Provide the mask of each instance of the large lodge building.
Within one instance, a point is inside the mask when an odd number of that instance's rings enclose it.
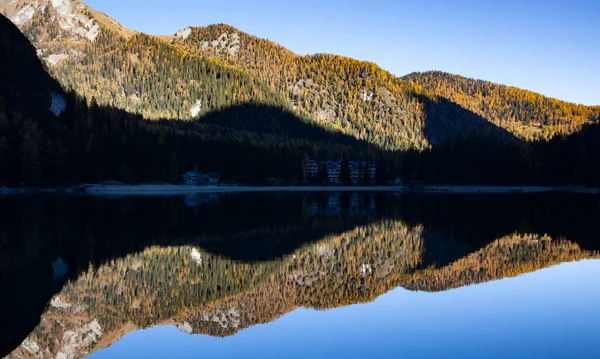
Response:
[[[328,183],[337,184],[341,183],[340,174],[342,171],[343,160],[318,162],[311,158],[307,158],[303,164],[303,169],[305,181],[308,181],[308,179],[317,177],[320,168],[327,172]],[[378,165],[378,161],[348,161],[348,170],[350,174],[350,178],[353,184],[357,184],[361,181],[361,177],[364,176],[368,177],[370,183],[374,182],[375,177]]]

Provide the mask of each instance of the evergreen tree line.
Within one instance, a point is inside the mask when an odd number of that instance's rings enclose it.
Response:
[[[42,116],[37,119],[7,112],[0,97],[0,183],[6,185],[25,184],[39,186],[117,180],[129,183],[156,181],[179,182],[181,174],[196,167],[203,171],[220,171],[224,181],[254,184],[266,183],[269,178],[282,178],[287,183],[301,183],[303,178],[302,163],[307,156],[320,160],[335,160],[342,158],[356,160],[379,159],[376,184],[386,184],[399,177],[405,182],[417,180],[432,183],[471,184],[537,184],[552,185],[571,184],[600,185],[600,145],[597,140],[600,130],[598,125],[588,125],[578,133],[546,141],[528,142],[511,139],[501,141],[485,132],[476,130],[445,142],[427,151],[386,151],[344,135],[332,133],[306,125],[285,110],[257,105],[245,105],[207,115],[211,121],[147,121],[137,115],[87,102],[72,92],[67,95],[67,109],[58,119]],[[261,126],[248,125],[245,130],[231,123],[219,125],[209,122],[223,116],[229,119],[239,117],[243,123],[258,119],[264,120]],[[272,122],[283,127],[272,131],[260,131]],[[294,125],[284,125],[286,119]],[[323,182],[323,174],[317,178]]]
[[[483,116],[443,97],[432,97],[405,90],[405,101],[419,103],[425,115],[418,126],[407,123],[402,125],[420,133],[431,145],[410,150],[394,145],[399,131],[366,131],[364,136],[298,114],[275,92],[254,77],[209,59],[203,59],[151,37],[140,35],[124,40],[108,30],[84,50],[88,55],[80,63],[85,65],[72,80],[86,84],[119,72],[132,87],[130,93],[153,94],[150,102],[140,102],[146,106],[169,106],[180,100],[177,91],[165,97],[162,88],[173,89],[177,81],[185,78],[187,89],[195,88],[207,101],[196,120],[145,120],[140,109],[125,112],[121,103],[114,106],[99,105],[94,97],[83,98],[73,90],[64,94],[57,83],[49,76],[37,57],[35,49],[10,21],[1,17],[0,75],[3,80],[0,86],[0,185],[21,185],[44,186],[115,180],[131,183],[158,181],[178,182],[182,173],[194,169],[221,172],[223,181],[259,184],[275,178],[291,183],[303,183],[302,162],[307,156],[318,160],[378,160],[376,184],[386,184],[399,177],[405,182],[422,181],[434,183],[481,184],[581,184],[599,186],[600,180],[598,126],[590,123],[582,124],[581,130],[569,135],[527,141],[491,122]],[[302,61],[336,68],[338,72],[323,75],[324,83],[339,84],[342,78],[365,83],[385,78],[373,64],[354,62],[327,55],[318,55]],[[567,106],[563,103],[550,101],[550,105],[563,116],[589,117],[594,115],[595,108]],[[57,118],[47,110],[54,101],[52,94],[64,95],[67,107]],[[82,92],[108,94],[101,85]],[[533,102],[536,96],[525,92],[522,100]],[[368,135],[377,133],[390,141],[376,140]],[[316,183],[324,184],[325,177],[321,170]],[[119,46],[118,51],[105,51],[110,46]],[[347,164],[342,177],[347,184]]]

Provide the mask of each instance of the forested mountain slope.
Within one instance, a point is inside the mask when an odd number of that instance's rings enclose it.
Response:
[[[136,33],[123,27],[105,15],[94,11],[77,0],[51,1],[20,0],[12,11],[4,12],[17,25],[36,47],[38,56],[45,61],[51,74],[67,89],[72,89],[89,100],[93,98],[101,105],[115,107],[133,113],[140,114],[149,119],[188,119],[196,117],[203,113],[242,103],[252,102],[268,105],[284,105],[278,95],[263,84],[244,73],[221,65],[209,59],[202,59],[180,50],[155,37]]]
[[[22,40],[23,36],[6,18],[0,16],[0,66],[0,93],[3,97],[0,103],[0,113],[6,111],[16,115],[23,116],[32,115],[44,117],[58,116],[64,109],[64,98],[62,89],[52,77],[48,75],[40,61],[35,55],[35,50],[31,44]],[[0,119],[0,129],[3,125]]]
[[[583,126],[597,121],[599,108],[569,104],[526,91],[440,73],[413,74],[400,79],[372,64],[332,55],[299,56],[272,42],[249,35],[225,25],[183,29],[173,36],[159,37],[136,33],[76,0],[12,0],[1,3],[0,9],[28,36],[48,70],[69,93],[63,98],[51,95],[61,90],[42,91],[40,96],[23,96],[28,90],[10,91],[4,87],[0,97],[40,98],[42,110],[51,109],[62,116],[56,124],[43,116],[22,113],[13,120],[15,111],[0,111],[0,123],[3,123],[0,184],[26,183],[40,185],[119,179],[126,182],[161,180],[177,181],[180,174],[197,166],[204,171],[222,171],[226,180],[263,184],[268,178],[281,178],[292,184],[298,180],[298,165],[307,155],[321,160],[345,158],[362,159],[380,157],[382,165],[381,183],[397,178],[456,183],[582,183],[596,186],[599,176],[593,169],[598,148],[593,140],[594,126]],[[6,53],[29,52],[3,58],[3,72],[21,74],[27,62],[16,63],[20,55],[35,59],[34,48],[20,35],[23,49],[9,49],[10,41],[3,41]],[[552,143],[527,141],[531,139],[552,139]],[[186,120],[147,122],[142,119]],[[5,32],[17,40],[17,30]],[[555,135],[572,135],[566,142]]]
[[[546,138],[575,131],[584,123],[597,116],[597,109],[583,106],[572,106],[540,96],[531,101],[518,90],[514,93],[507,91],[493,100],[478,101],[476,94],[466,91],[464,96],[451,96],[445,91],[436,91],[423,76],[411,75],[404,78],[398,78],[374,64],[328,54],[300,56],[273,42],[252,36],[227,25],[183,29],[172,36],[154,36],[138,34],[76,0],[53,1],[13,0],[0,9],[24,32],[38,49],[38,54],[48,65],[49,71],[66,88],[73,88],[78,94],[105,106],[111,106],[152,119],[194,119],[205,113],[250,102],[289,109],[298,116],[325,129],[337,131],[388,150],[423,150],[458,135],[474,131],[495,136],[504,132],[525,139]],[[490,131],[495,126],[503,131]]]
[[[470,79],[457,75],[437,71],[413,73],[402,78],[421,87],[429,93],[446,98],[483,117],[495,125],[505,128],[522,138],[529,139],[548,139],[561,134],[570,134],[580,129],[583,124],[597,122],[600,118],[600,106],[587,106],[570,103],[547,97],[534,92],[481,80]]]
[[[567,103],[527,91],[482,81],[467,80],[461,77],[438,72],[408,75],[402,78],[397,78],[373,64],[333,55],[323,54],[300,56],[273,42],[252,36],[227,25],[220,24],[203,27],[182,29],[169,40],[179,47],[206,57],[217,58],[226,63],[252,73],[288,98],[295,106],[317,119],[359,138],[374,142],[386,148],[419,148],[419,144],[435,144],[442,141],[447,134],[453,136],[471,128],[470,112],[522,139],[547,139],[559,134],[569,134],[580,128],[583,123],[596,120],[600,115],[600,107],[590,107]],[[428,122],[440,121],[439,116],[443,116],[442,122],[453,122],[453,126],[446,126],[445,132],[427,133]],[[440,96],[462,107],[464,111],[438,101]]]
[[[329,132],[296,115],[292,110],[277,105],[279,95],[264,87],[252,90],[252,84],[260,84],[241,72],[192,56],[199,66],[190,70],[212,74],[215,83],[201,94],[223,107],[202,110],[200,121],[151,121],[114,107],[99,105],[95,99],[88,100],[71,91],[64,93],[60,87],[45,71],[29,41],[10,21],[0,15],[0,70],[3,80],[0,91],[0,132],[0,186],[25,184],[39,186],[85,182],[95,182],[113,179],[129,182],[160,180],[178,182],[182,173],[197,167],[202,171],[221,171],[223,180],[259,183],[271,177],[284,178],[292,181],[298,177],[298,165],[305,155],[321,158],[359,157],[369,155],[376,157],[379,150],[373,146],[342,134]],[[135,35],[122,42],[134,41],[138,45],[148,42],[149,53],[160,57],[155,49],[175,52],[180,51],[155,38],[144,35]],[[243,95],[247,89],[253,96],[262,98],[261,103],[238,100],[222,91]],[[225,80],[231,74],[231,80]]]
[[[311,117],[321,125],[331,127],[357,138],[391,149],[423,148],[428,145],[423,133],[424,119],[423,104],[415,95],[413,86],[397,79],[392,75],[372,63],[359,61],[335,55],[323,54],[308,56],[298,56],[285,48],[270,41],[252,36],[227,25],[182,29],[171,39],[171,43],[190,52],[206,57],[218,59],[222,62],[253,74],[290,101],[299,111]]]

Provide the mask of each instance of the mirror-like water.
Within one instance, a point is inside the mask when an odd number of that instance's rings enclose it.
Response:
[[[186,197],[105,199],[89,197],[29,196],[0,198],[0,277],[3,294],[0,298],[0,327],[2,356],[51,358],[180,357],[363,357],[367,356],[394,357],[592,357],[600,326],[599,293],[600,201],[596,196],[555,194],[510,196],[401,196],[379,193],[196,195]]]
[[[382,295],[373,302],[324,311],[298,309],[270,324],[253,327],[225,339],[208,336],[191,336],[172,326],[161,326],[129,334],[110,348],[96,352],[89,358],[189,358],[201,356],[213,358],[308,358],[323,357],[364,358],[369,357],[456,358],[589,358],[598,356],[597,342],[600,325],[600,287],[592,285],[581,277],[600,278],[600,260],[564,264],[513,278],[438,293],[414,292],[399,288]]]

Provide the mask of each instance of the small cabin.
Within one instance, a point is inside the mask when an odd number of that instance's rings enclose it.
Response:
[[[210,184],[219,184],[221,181],[221,173],[216,172],[212,172],[207,174],[207,182]]]
[[[203,176],[197,171],[189,171],[183,175],[183,180],[184,184],[189,185],[196,185],[201,184],[205,182]]]

